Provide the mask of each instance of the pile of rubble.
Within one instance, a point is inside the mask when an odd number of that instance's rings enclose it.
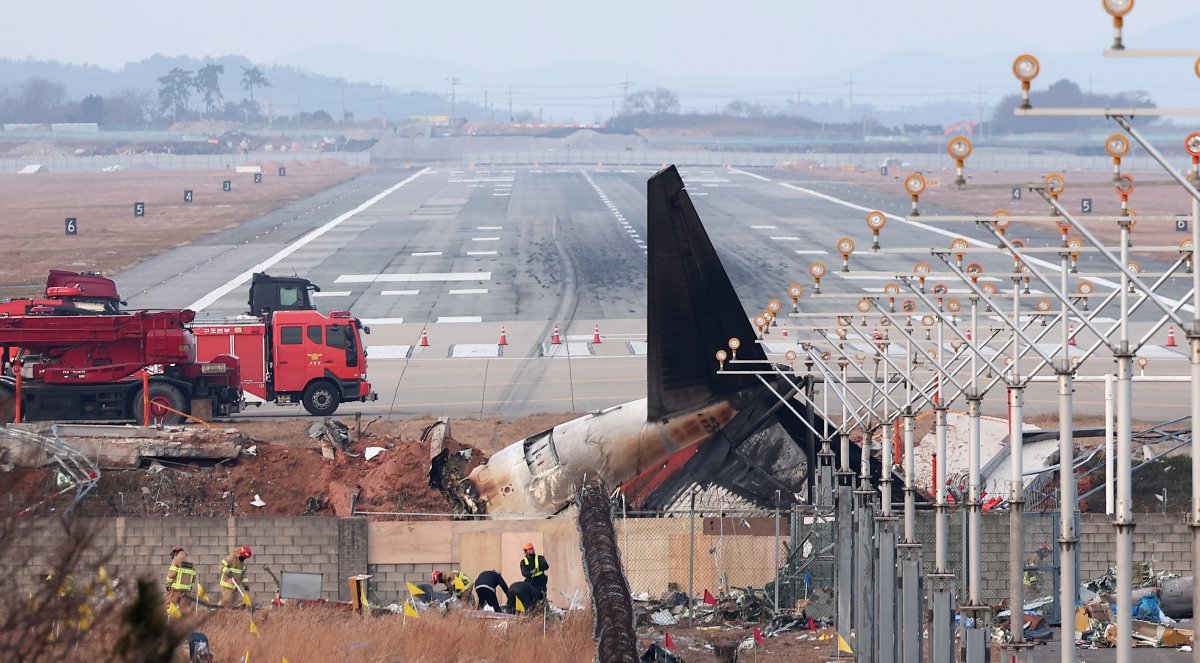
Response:
[[[1177,620],[1192,617],[1193,577],[1184,577],[1168,571],[1155,573],[1150,563],[1134,564],[1133,583],[1133,638],[1135,647],[1192,647],[1194,637],[1193,630],[1174,628]],[[1117,643],[1116,627],[1114,623],[1115,604],[1116,570],[1111,568],[1106,574],[1082,584],[1080,594],[1083,605],[1075,607],[1074,629],[1078,646],[1088,648],[1114,647]]]

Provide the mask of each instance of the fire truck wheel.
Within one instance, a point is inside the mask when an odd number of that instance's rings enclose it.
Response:
[[[0,424],[5,424],[13,422],[15,415],[15,394],[11,387],[7,385],[0,385]]]
[[[340,403],[340,397],[336,388],[330,382],[319,381],[311,384],[307,387],[303,395],[303,405],[310,414],[317,416],[328,416],[333,414],[337,409]]]
[[[184,412],[185,405],[183,396],[177,388],[169,384],[159,383],[151,383],[149,387],[150,415],[152,422],[162,421],[166,425],[173,425],[183,423],[185,417],[173,411]],[[139,388],[131,405],[134,420],[141,421],[143,417],[143,396],[142,391]],[[144,426],[147,422],[142,422]]]

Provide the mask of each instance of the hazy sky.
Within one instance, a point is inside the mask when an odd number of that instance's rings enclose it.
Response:
[[[381,53],[443,60],[486,70],[526,69],[550,63],[599,62],[632,65],[654,62],[655,69],[669,75],[736,75],[757,78],[796,78],[798,72],[828,67],[847,68],[896,52],[919,49],[952,56],[963,48],[973,55],[1078,51],[1081,42],[1095,43],[1097,52],[1105,45],[1111,19],[1101,9],[1100,0],[743,0],[608,0],[588,2],[556,0],[421,1],[303,0],[208,0],[190,3],[142,0],[90,1],[5,2],[0,57],[57,59],[114,68],[157,52],[195,56],[241,54],[257,62],[285,64],[289,53],[322,46],[346,45]],[[1193,12],[1192,0],[1140,0],[1126,21],[1129,38]],[[411,85],[426,84],[415,73]]]

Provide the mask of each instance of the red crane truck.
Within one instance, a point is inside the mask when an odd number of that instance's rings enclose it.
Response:
[[[142,421],[147,393],[151,418],[169,423],[181,423],[184,413],[197,413],[203,417],[236,413],[243,403],[238,362],[233,356],[215,356],[205,363],[196,361],[196,339],[187,326],[194,316],[190,310],[116,313],[111,309],[81,308],[68,297],[79,292],[63,285],[51,295],[63,295],[69,299],[11,299],[0,302],[0,398],[0,421],[12,422],[20,410],[22,420]],[[153,374],[142,378],[143,370]]]
[[[326,315],[316,311],[310,294],[320,289],[306,279],[295,277],[273,277],[262,273],[253,275],[249,298],[250,314],[226,319],[194,321],[191,326],[199,342],[199,357],[203,359],[227,354],[236,356],[241,364],[242,386],[248,400],[259,404],[269,401],[286,405],[302,404],[309,413],[320,416],[332,415],[342,402],[377,400],[367,379],[367,353],[361,335],[370,331],[347,311],[333,311]]]

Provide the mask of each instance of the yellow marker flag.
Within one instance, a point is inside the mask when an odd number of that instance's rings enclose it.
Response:
[[[288,659],[286,657],[282,657],[282,663],[289,663]]]
[[[248,593],[242,592],[242,604],[248,607],[252,605],[252,603]]]
[[[425,594],[424,590],[417,586],[411,582],[406,582],[407,588],[411,596],[420,596]]]
[[[197,596],[200,601],[211,602],[205,590],[201,584],[198,582],[196,583],[197,589]]]
[[[518,596],[515,599],[515,607],[516,611],[522,613],[526,610],[524,605]]]
[[[243,662],[244,663],[249,663],[250,661],[249,651],[247,650],[244,657]]]
[[[182,615],[180,610],[178,606],[174,603],[170,603],[167,607],[167,613],[169,617],[176,618],[180,618]]]
[[[252,634],[259,635],[259,630],[255,622],[252,619],[249,623],[249,632]]]
[[[420,614],[416,611],[410,603],[405,603],[404,610],[404,614],[406,617],[419,618]]]
[[[854,653],[852,649],[844,637],[838,634],[837,639],[837,647],[839,652],[844,653],[848,653],[852,654]]]

